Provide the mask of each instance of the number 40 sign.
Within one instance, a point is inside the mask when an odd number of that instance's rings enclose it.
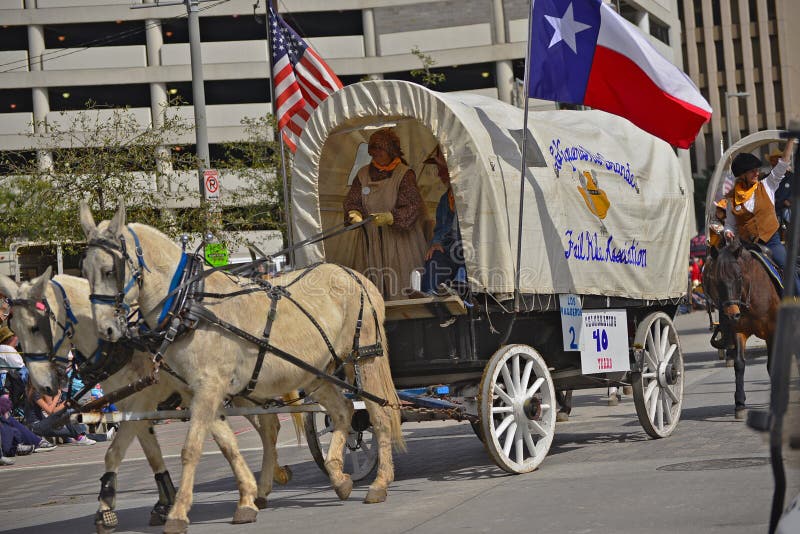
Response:
[[[625,310],[588,310],[584,309],[582,315],[581,342],[581,365],[583,374],[589,374],[630,370],[629,356],[627,319]]]

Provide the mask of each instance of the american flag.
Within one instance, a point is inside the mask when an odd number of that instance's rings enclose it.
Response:
[[[292,152],[296,151],[298,140],[312,111],[328,96],[342,87],[342,83],[331,69],[309,45],[279,16],[270,7],[269,15],[272,49],[274,110],[280,130],[286,143]]]

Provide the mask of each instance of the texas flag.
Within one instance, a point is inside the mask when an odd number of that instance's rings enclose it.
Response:
[[[710,119],[712,109],[689,77],[657,52],[642,34],[608,5],[599,0],[533,0],[530,45],[529,80],[529,97],[588,106],[625,117],[641,128],[679,148],[688,148],[694,141],[702,125]]]

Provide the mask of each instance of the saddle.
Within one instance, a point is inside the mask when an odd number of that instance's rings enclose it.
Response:
[[[764,244],[747,242],[743,241],[743,245],[759,262],[765,269],[769,276],[779,295],[783,296],[782,271],[773,261],[771,252]]]

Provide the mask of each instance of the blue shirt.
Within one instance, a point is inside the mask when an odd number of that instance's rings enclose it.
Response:
[[[436,210],[436,220],[432,242],[434,244],[440,244],[446,249],[456,241],[460,241],[460,231],[455,211],[450,209],[448,198],[449,188],[441,197]]]

